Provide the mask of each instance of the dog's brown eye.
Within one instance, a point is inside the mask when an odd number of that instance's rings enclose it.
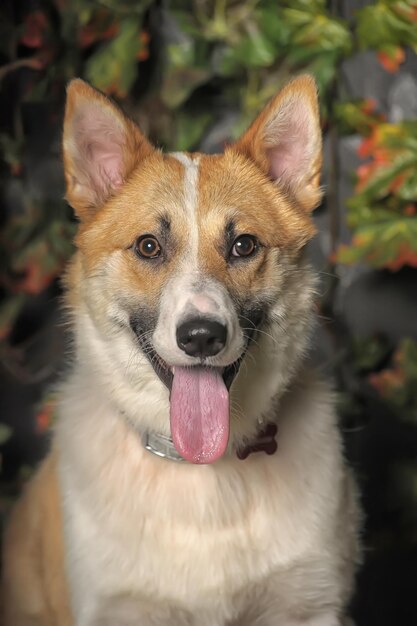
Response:
[[[240,235],[235,241],[232,248],[231,253],[232,257],[247,257],[255,253],[257,249],[257,240],[251,235]]]
[[[138,255],[146,259],[151,259],[159,257],[161,253],[161,247],[158,241],[154,236],[150,235],[144,235],[139,237],[135,244],[135,250]]]

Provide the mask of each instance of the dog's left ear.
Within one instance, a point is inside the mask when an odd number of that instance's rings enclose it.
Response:
[[[74,79],[68,86],[64,125],[63,148],[64,163],[67,186],[67,199],[81,220],[89,219],[110,197],[116,193],[139,162],[151,154],[154,149],[137,127],[118,107],[105,96],[80,79]]]
[[[242,137],[231,147],[252,160],[273,180],[285,189],[299,204],[306,211],[312,210],[319,204],[322,193],[320,187],[320,173],[322,158],[322,144],[317,93],[314,79],[307,74],[295,79],[285,86],[270,102]]]

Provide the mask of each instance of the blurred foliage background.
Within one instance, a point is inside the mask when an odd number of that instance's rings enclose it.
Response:
[[[3,511],[45,449],[54,406],[50,385],[65,368],[65,336],[57,302],[60,292],[59,277],[71,252],[76,223],[65,201],[59,142],[66,82],[78,75],[117,100],[154,142],[166,149],[217,151],[240,134],[266,102],[290,76],[311,71],[319,85],[325,145],[325,201],[317,213],[319,236],[312,257],[322,274],[321,323],[316,342],[340,391],[340,410],[348,454],[360,477],[367,519],[365,531],[366,557],[353,610],[359,625],[416,625],[415,590],[417,575],[417,297],[417,167],[417,84],[400,93],[400,111],[387,105],[384,88],[408,66],[408,76],[417,73],[417,3],[410,0],[344,0],[3,0],[0,9],[0,175],[1,186],[0,293],[1,424]],[[348,312],[357,292],[348,290],[356,279],[362,285],[353,314]],[[416,96],[415,107],[401,109],[401,94]],[[378,317],[391,310],[393,331]],[[355,158],[346,164],[345,147],[354,147]],[[376,97],[368,96],[376,82]]]

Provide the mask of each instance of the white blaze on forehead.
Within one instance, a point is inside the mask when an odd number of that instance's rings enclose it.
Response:
[[[194,262],[192,269],[196,269],[197,265],[198,239],[198,223],[197,216],[198,194],[198,182],[200,157],[191,157],[181,152],[175,152],[170,154],[184,166],[184,208],[186,212],[189,226],[189,235],[188,246],[190,254],[187,257],[187,262],[192,258]]]
[[[177,327],[188,318],[196,316],[209,317],[226,326],[228,330],[228,339],[225,350],[221,351],[223,361],[217,363],[222,366],[232,363],[242,354],[244,339],[232,301],[224,285],[204,275],[199,267],[198,251],[199,235],[197,214],[198,204],[198,184],[200,157],[190,157],[182,152],[169,154],[184,166],[183,191],[183,210],[187,220],[186,246],[182,264],[172,276],[163,289],[158,320],[152,340],[157,353],[169,364],[184,366],[195,364],[195,359],[185,354],[179,347],[176,340]]]

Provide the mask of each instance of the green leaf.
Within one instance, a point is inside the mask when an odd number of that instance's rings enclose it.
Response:
[[[375,5],[367,6],[357,12],[357,24],[356,33],[360,47],[364,49],[368,47],[377,48],[383,43],[388,44],[396,44],[397,40],[393,31],[389,24],[388,16],[390,9],[378,1]]]
[[[366,371],[373,370],[378,367],[388,356],[391,348],[389,344],[384,338],[372,336],[373,337],[361,338],[354,338],[352,345],[352,356],[355,369],[362,371]]]
[[[228,76],[238,73],[247,68],[269,67],[273,64],[279,55],[278,50],[280,49],[275,40],[271,38],[264,28],[257,25],[256,21],[252,21],[246,27],[245,32],[241,33],[237,36],[237,41],[227,43],[217,47],[213,55],[213,59],[216,73],[224,76]],[[260,22],[261,24],[265,16],[258,15]]]
[[[138,54],[141,49],[140,32],[141,23],[137,19],[125,18],[120,23],[119,32],[113,40],[104,44],[87,60],[85,68],[85,76],[94,86],[108,93],[113,93],[122,98],[128,93],[138,74]]]
[[[410,175],[406,179],[396,193],[397,193],[398,197],[404,200],[411,201],[417,200],[417,169],[413,168]]]
[[[377,200],[386,196],[394,179],[410,168],[416,167],[417,163],[417,155],[407,151],[393,159],[391,163],[380,167],[372,177],[356,196],[349,201],[349,206],[354,206],[358,203],[368,202],[372,200]]]
[[[322,53],[333,51],[339,55],[351,53],[352,43],[350,32],[342,20],[334,19],[325,14],[319,13],[310,16],[304,12],[298,12],[292,9],[284,9],[283,14],[284,18],[293,26],[293,31],[291,41],[291,45],[294,51],[313,54]]]
[[[26,299],[25,294],[18,294],[11,296],[0,305],[0,341],[6,339],[12,329],[16,319],[22,309]]]
[[[362,49],[371,48],[381,50],[389,46],[404,46],[408,45],[415,48],[417,45],[417,30],[415,21],[411,18],[412,10],[410,6],[408,12],[399,10],[402,5],[406,7],[406,3],[396,2],[385,2],[382,0],[364,8],[357,12],[357,27],[356,32],[359,44]]]
[[[309,14],[323,13],[326,11],[326,7],[327,3],[326,0],[286,0],[282,3],[291,7],[295,10],[299,10],[300,12],[311,13]]]
[[[240,44],[236,47],[235,56],[243,66],[254,67],[268,67],[275,61],[275,50],[274,46],[265,35],[264,33],[257,29],[253,29],[246,36],[242,38]]]
[[[337,73],[338,63],[337,54],[329,52],[329,53],[321,55],[311,61],[306,68],[309,72],[313,74],[317,82],[319,92],[325,93],[327,89],[334,79]]]
[[[406,265],[417,267],[417,217],[399,217],[398,214],[393,213],[390,220],[387,219],[379,222],[370,223],[356,228],[354,237],[350,246],[340,246],[337,256],[338,262],[349,264],[360,262],[365,262],[374,267],[397,270]]]
[[[207,129],[208,125],[211,121],[212,117],[210,113],[200,113],[193,116],[186,112],[179,115],[177,119],[175,150],[188,151],[195,148]]]
[[[278,3],[274,0],[273,3],[268,5],[263,3],[258,8],[256,12],[257,21],[260,32],[269,40],[274,47],[276,51],[283,49],[290,43],[291,33],[291,29],[287,23],[282,18],[282,14],[279,8]]]
[[[0,423],[0,445],[2,445],[10,438],[12,434],[12,430],[7,425]]]
[[[335,120],[338,125],[339,132],[343,134],[350,134],[356,132],[367,137],[374,126],[381,122],[381,117],[379,114],[371,112],[365,112],[364,108],[367,102],[363,100],[352,102],[338,102],[334,103],[333,109]]]

